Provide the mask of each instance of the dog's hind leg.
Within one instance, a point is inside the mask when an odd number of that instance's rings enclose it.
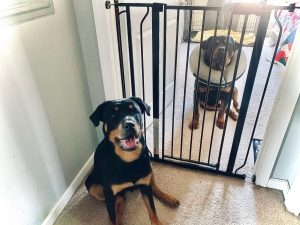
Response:
[[[155,181],[155,178],[153,173],[151,179],[150,184],[152,187],[153,192],[154,196],[160,200],[162,202],[167,205],[171,207],[178,207],[180,203],[176,198],[171,195],[166,193],[162,191],[161,190],[157,185]]]
[[[153,198],[153,193],[151,185],[147,186],[143,185],[140,188],[140,189],[143,199],[144,203],[147,209],[150,221],[151,221],[151,225],[162,225],[162,224],[159,220],[156,211]]]
[[[92,184],[88,191],[90,194],[91,195],[96,199],[100,201],[104,201],[105,200],[104,197],[103,189],[102,185],[97,184],[93,184],[93,186]]]
[[[102,201],[104,200],[104,196],[103,189],[102,185],[99,184],[99,180],[98,182],[93,175],[93,171],[87,178],[85,182],[86,189],[88,190],[89,194],[95,198],[96,199]]]

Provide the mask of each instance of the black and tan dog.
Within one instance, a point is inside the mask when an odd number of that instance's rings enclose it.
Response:
[[[151,224],[156,225],[162,225],[157,216],[153,199],[153,195],[163,202],[171,207],[176,207],[180,204],[176,198],[166,193],[162,192],[156,183],[153,171],[151,167],[150,160],[149,151],[144,139],[142,131],[142,114],[146,112],[150,116],[150,107],[140,99],[135,97],[119,100],[107,101],[98,106],[94,113],[89,117],[95,126],[99,125],[100,121],[103,122],[103,126],[104,138],[97,148],[94,157],[94,166],[85,183],[88,192],[96,199],[101,200],[105,200],[106,205],[111,222],[116,225],[121,224],[126,191],[139,188],[148,212]]]
[[[223,116],[225,115],[228,98],[231,88],[230,86],[220,88],[219,102],[217,103],[217,99],[218,87],[210,86],[208,91],[207,88],[207,84],[203,84],[203,83],[196,79],[194,87],[194,117],[193,121],[189,125],[190,129],[197,129],[199,126],[199,107],[201,106],[204,108],[206,105],[206,109],[215,111],[215,109],[219,110],[217,118],[216,125],[223,130],[225,121]],[[203,57],[205,64],[216,70],[222,71],[224,60],[225,54],[226,56],[224,70],[226,70],[226,67],[231,63],[233,56],[238,49],[240,45],[234,41],[232,37],[229,37],[227,51],[226,50],[227,40],[227,36],[215,36],[215,41],[213,36],[202,42],[201,47],[204,53]],[[232,97],[233,105],[237,112],[239,112],[238,103],[238,91],[236,87],[234,87]],[[230,108],[229,110],[229,115],[232,119],[236,121],[238,117]],[[206,96],[206,92],[208,92],[208,99],[205,105]]]

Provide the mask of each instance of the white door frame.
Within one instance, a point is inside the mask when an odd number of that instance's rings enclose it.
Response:
[[[262,147],[257,160],[255,168],[256,184],[265,187],[267,187],[272,174],[273,169],[283,141],[290,121],[300,93],[300,71],[299,67],[300,57],[300,48],[294,47],[289,57],[288,63],[284,74],[284,78],[280,88],[277,94],[269,121],[266,130]],[[298,29],[294,42],[293,46],[300,46],[300,32]]]
[[[292,186],[285,196],[285,205],[288,211],[292,212],[293,213],[297,216],[299,216],[300,212],[300,191],[299,193],[300,187],[300,172],[299,172],[296,177],[292,185]]]
[[[122,96],[122,91],[121,84],[119,81],[120,74],[118,54],[117,41],[114,11],[114,8],[108,9],[105,8],[105,0],[92,0],[94,16],[97,38],[100,60],[105,95],[105,99],[109,100],[123,97]]]

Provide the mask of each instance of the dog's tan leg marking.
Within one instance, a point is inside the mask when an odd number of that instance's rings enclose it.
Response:
[[[122,224],[122,220],[123,214],[125,203],[125,198],[123,196],[117,195],[115,201],[115,208],[116,216],[116,220],[114,225],[120,225]]]
[[[224,127],[225,122],[224,118],[226,107],[226,105],[224,99],[221,99],[221,104],[218,114],[216,123],[217,127],[220,127],[218,128],[223,129]]]
[[[149,174],[143,178],[140,179],[134,184],[139,185],[144,185],[148,186],[150,183],[152,175],[152,173]]]
[[[230,109],[229,108],[228,114],[230,117],[231,118],[235,121],[237,121],[238,117],[238,116],[235,112]]]
[[[103,191],[103,187],[102,186],[98,184],[95,184],[91,186],[89,190],[90,195],[91,195],[96,199],[100,201],[104,201],[105,200]]]
[[[160,189],[156,183],[155,180],[154,174],[152,174],[151,179],[150,185],[151,184],[154,196],[160,200],[162,202],[167,205],[171,207],[178,207],[180,203],[179,200],[178,200],[174,197],[173,196],[162,191]]]
[[[126,188],[128,188],[134,186],[134,184],[130,182],[126,182],[126,183],[119,184],[115,184],[111,185],[111,189],[112,189],[114,195],[118,194],[119,193],[125,189]]]
[[[147,209],[150,221],[151,221],[151,225],[162,225],[162,224],[159,220],[157,215],[155,211],[152,210],[149,199],[146,195],[142,195],[144,203]]]
[[[235,87],[234,86],[233,92],[233,96],[232,97],[233,101],[233,105],[237,112],[239,113],[240,109],[239,110],[238,97],[238,89]]]
[[[194,90],[194,110],[193,108],[194,113],[194,117],[190,124],[189,123],[189,127],[192,131],[194,129],[198,129],[199,127],[199,115],[200,117],[199,110],[199,99],[200,91],[198,91]]]

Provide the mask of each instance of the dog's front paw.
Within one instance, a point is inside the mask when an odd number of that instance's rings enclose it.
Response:
[[[163,203],[172,208],[175,208],[179,206],[180,204],[179,200],[171,195],[164,193],[162,197],[161,195],[159,199],[160,199]]]
[[[151,225],[164,225],[159,221],[155,221],[157,222],[151,223]]]
[[[224,125],[225,123],[224,119],[221,119],[216,121],[216,126],[220,128],[220,129],[224,129]]]
[[[170,207],[175,208],[177,208],[180,204],[179,200],[174,197],[170,195],[169,195],[167,199],[165,199],[165,203]]]
[[[111,224],[115,225],[122,225],[122,222],[116,221],[117,222]]]
[[[177,200],[174,196],[170,201],[169,206],[173,208],[177,208],[180,204],[179,200]]]
[[[230,118],[231,118],[235,121],[239,120],[238,119],[238,115],[230,109],[229,112],[229,114]]]
[[[240,113],[239,103],[235,102],[233,102],[233,106],[238,113]]]

